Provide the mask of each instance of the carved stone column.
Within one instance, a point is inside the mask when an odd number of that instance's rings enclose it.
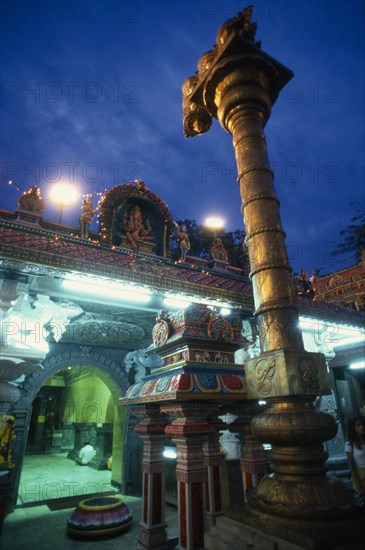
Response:
[[[323,533],[323,523],[320,529],[312,528],[312,522],[319,519],[331,520],[326,525],[328,539],[334,517],[343,517],[348,513],[353,513],[351,494],[344,485],[326,477],[324,465],[327,456],[322,447],[322,442],[333,437],[337,428],[333,417],[315,410],[313,403],[315,396],[330,393],[330,383],[324,356],[319,353],[305,353],[285,243],[285,236],[279,214],[279,202],[275,193],[264,133],[264,128],[280,91],[293,76],[292,72],[261,50],[260,43],[254,42],[256,24],[251,23],[252,8],[248,8],[224,24],[218,30],[216,46],[200,58],[196,75],[185,82],[183,88],[184,129],[187,138],[209,130],[212,117],[217,118],[225,130],[232,134],[246,231],[252,282],[261,349],[261,355],[245,363],[248,399],[268,399],[268,409],[253,419],[252,433],[259,441],[271,443],[272,448],[268,455],[274,475],[261,480],[250,509],[256,513],[255,524],[271,530],[288,517],[297,528],[297,519],[309,522],[302,525],[304,537],[313,536],[307,532],[310,525],[318,542]],[[268,522],[263,515],[257,515],[258,510],[263,514],[271,514],[272,520]],[[286,527],[283,532],[288,535]]]
[[[262,444],[253,437],[251,431],[251,423],[253,416],[257,413],[258,405],[248,403],[246,404],[237,404],[229,407],[229,412],[238,416],[229,426],[229,431],[233,433],[237,433],[239,437],[241,445],[241,456],[240,465],[242,477],[244,496],[245,502],[247,502],[247,493],[250,489],[257,488],[259,482],[268,471],[268,462],[266,458]]]
[[[172,437],[172,441],[176,444],[178,452],[176,472],[176,477],[178,485],[179,535],[178,550],[204,550],[204,533],[207,529],[206,514],[206,471],[204,463],[203,447],[207,437],[214,433],[214,427],[208,423],[207,418],[219,410],[217,404],[211,403],[195,403],[174,403],[166,405],[161,405],[161,412],[177,418],[166,427],[165,434]]]
[[[149,404],[133,409],[133,414],[143,419],[135,428],[136,433],[140,436],[143,441],[143,455],[142,464],[143,486],[143,494],[142,519],[140,523],[140,533],[138,541],[138,549],[143,550],[162,550],[167,549],[167,538],[165,518],[165,460],[163,455],[165,436],[164,432],[166,425],[166,421],[162,419],[160,413],[158,405],[151,405]]]
[[[206,488],[207,520],[209,528],[216,524],[217,517],[223,514],[222,488],[221,471],[222,456],[220,450],[220,436],[219,432],[227,428],[226,424],[217,417],[209,421],[210,425],[213,427],[214,431],[208,435],[203,447],[204,457],[204,462],[206,469]]]

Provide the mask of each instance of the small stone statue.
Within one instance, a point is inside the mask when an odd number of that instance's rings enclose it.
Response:
[[[154,368],[160,367],[162,363],[161,359],[158,355],[148,354],[143,350],[135,350],[127,353],[124,358],[124,362],[125,370],[129,374],[130,370],[133,377],[134,375],[134,383],[138,383],[142,381],[144,377],[150,374],[151,369]]]
[[[142,180],[135,180],[135,184],[137,189],[137,192],[142,195],[145,194],[146,190],[146,185],[144,181]]]
[[[22,196],[18,200],[18,207],[24,210],[27,210],[33,212],[42,213],[44,209],[45,205],[43,199],[42,201],[40,189],[38,186],[31,186],[27,192],[24,192]]]
[[[224,246],[221,238],[217,237],[216,237],[213,244],[211,248],[211,254],[213,258],[213,259],[221,261],[228,262],[228,253]]]
[[[87,197],[83,199],[81,209],[82,213],[79,218],[80,232],[80,237],[87,239],[89,236],[89,227],[93,220],[97,209],[93,209],[93,202],[92,197]]]
[[[181,263],[185,262],[187,253],[190,249],[190,242],[189,237],[187,233],[187,227],[184,225],[182,225],[179,232],[177,234],[176,239],[179,246],[179,257],[178,262]]]

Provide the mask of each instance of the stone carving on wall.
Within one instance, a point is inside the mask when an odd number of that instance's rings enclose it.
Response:
[[[145,330],[136,324],[123,321],[116,322],[108,320],[98,319],[87,313],[80,321],[76,321],[71,324],[66,332],[62,341],[82,344],[85,343],[95,345],[105,345],[112,346],[127,345],[127,347],[141,345],[146,336]]]
[[[6,328],[4,332],[6,335],[6,340],[4,344],[6,348],[15,348],[19,351],[24,350],[37,350],[47,353],[49,339],[59,342],[69,322],[67,315],[63,308],[51,300],[49,296],[42,295],[38,295],[32,303],[30,297],[26,292],[20,292],[17,299],[12,302],[12,306],[8,311],[3,323]]]
[[[209,322],[207,327],[207,331],[209,339],[213,341],[226,342],[232,342],[234,335],[233,329],[231,325],[227,320],[222,318],[219,314],[212,316],[212,318]]]
[[[156,323],[154,327],[153,326],[152,337],[154,346],[157,347],[163,346],[169,338],[171,334],[172,330],[170,321],[167,312],[162,309],[158,314],[156,318]]]
[[[134,383],[141,382],[146,375],[150,374],[151,369],[161,367],[161,358],[157,355],[152,354],[148,354],[145,350],[136,350],[134,351],[128,352],[124,358],[124,365],[126,372],[131,374],[134,378]]]

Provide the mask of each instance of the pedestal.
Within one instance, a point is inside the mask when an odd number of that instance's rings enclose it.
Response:
[[[136,252],[145,252],[150,254],[154,254],[155,252],[154,251],[156,244],[154,241],[139,241],[136,243],[138,247],[138,249],[133,249],[133,247],[131,243],[127,237],[123,236],[122,235],[120,242],[120,246],[124,248],[132,249]]]
[[[37,212],[33,212],[29,210],[24,210],[20,209],[15,212],[17,216],[17,220],[18,220],[30,223],[37,224],[37,226],[42,219],[42,213]]]
[[[222,260],[214,259],[209,262],[209,267],[216,270],[227,271],[228,268],[230,264],[228,264],[230,263]]]

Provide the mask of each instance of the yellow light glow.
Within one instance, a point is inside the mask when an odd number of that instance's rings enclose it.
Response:
[[[205,221],[205,225],[213,229],[219,229],[224,227],[224,221],[222,218],[211,216],[213,217],[208,217]]]
[[[68,206],[72,204],[77,200],[78,196],[78,190],[73,186],[69,184],[65,183],[60,183],[53,186],[50,191],[50,199],[56,204],[61,207]]]

